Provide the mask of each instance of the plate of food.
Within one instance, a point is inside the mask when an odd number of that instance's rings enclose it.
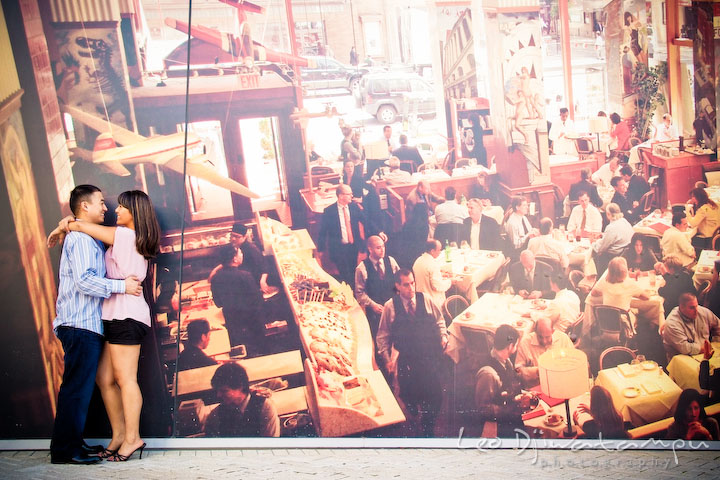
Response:
[[[627,398],[634,398],[640,395],[641,392],[640,392],[639,388],[635,387],[628,387],[624,389],[623,390],[623,396]]]
[[[561,415],[557,414],[550,414],[545,417],[544,422],[545,425],[551,427],[555,427],[561,425],[563,422],[563,418]]]
[[[649,360],[642,362],[641,365],[644,370],[655,370],[658,366],[657,362],[650,360]]]

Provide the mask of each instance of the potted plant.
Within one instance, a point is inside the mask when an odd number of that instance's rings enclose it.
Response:
[[[632,84],[635,95],[635,127],[637,132],[637,136],[643,140],[647,140],[650,134],[650,128],[652,124],[652,119],[657,108],[661,105],[665,105],[666,101],[666,97],[661,90],[667,79],[667,66],[666,62],[662,62],[655,66],[650,68],[642,62],[637,62],[632,70]]]

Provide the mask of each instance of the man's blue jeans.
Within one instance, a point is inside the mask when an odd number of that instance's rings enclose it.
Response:
[[[59,391],[55,421],[50,448],[52,459],[69,459],[81,453],[81,446],[83,442],[83,433],[88,409],[94,386],[99,359],[103,345],[103,337],[96,333],[83,329],[68,327],[57,327],[57,335],[62,344],[64,351],[64,370],[62,383]]]

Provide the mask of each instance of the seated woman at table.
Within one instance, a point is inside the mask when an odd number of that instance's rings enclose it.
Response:
[[[711,245],[712,237],[715,231],[720,225],[720,207],[712,200],[708,196],[707,192],[701,188],[696,188],[690,191],[690,203],[693,205],[694,215],[688,217],[688,224],[692,227],[697,229],[697,233],[692,239],[692,243],[696,250],[696,257],[699,258],[701,250],[711,249]]]
[[[584,431],[583,438],[618,439],[628,438],[627,429],[628,425],[624,422],[620,414],[615,409],[611,395],[604,387],[596,385],[590,390],[590,406],[583,404],[579,404],[577,409],[573,414],[574,422]]]
[[[642,300],[649,300],[649,295],[640,287],[638,283],[628,277],[628,272],[627,261],[622,257],[615,257],[610,262],[608,266],[607,276],[599,280],[595,285],[590,293],[592,297],[602,297],[602,305],[609,305],[630,312],[631,303],[634,298]],[[634,328],[632,325],[625,325],[627,338],[632,337]]]
[[[720,434],[718,424],[714,418],[708,417],[703,406],[702,397],[698,391],[694,389],[686,389],[681,394],[679,398],[674,416],[674,421],[668,428],[666,436],[667,439],[700,440],[718,440]]]
[[[623,257],[627,260],[628,268],[632,271],[649,271],[653,270],[655,265],[658,261],[654,253],[646,246],[646,238],[644,235],[635,233],[633,236],[630,244],[623,255]]]

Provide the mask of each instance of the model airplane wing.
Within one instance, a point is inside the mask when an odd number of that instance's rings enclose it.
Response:
[[[65,105],[61,107],[61,111],[70,115],[79,122],[93,129],[100,133],[106,133],[111,134],[113,139],[120,145],[130,145],[144,141],[148,138],[143,136],[115,124],[113,124],[99,117],[72,106]]]
[[[220,187],[240,195],[250,198],[260,198],[260,196],[243,185],[229,178],[222,176],[215,170],[204,164],[208,160],[205,154],[190,158],[186,162],[184,173],[183,166],[184,168],[182,156],[178,156],[164,164],[164,166],[181,174],[185,173],[188,175],[202,179]]]

